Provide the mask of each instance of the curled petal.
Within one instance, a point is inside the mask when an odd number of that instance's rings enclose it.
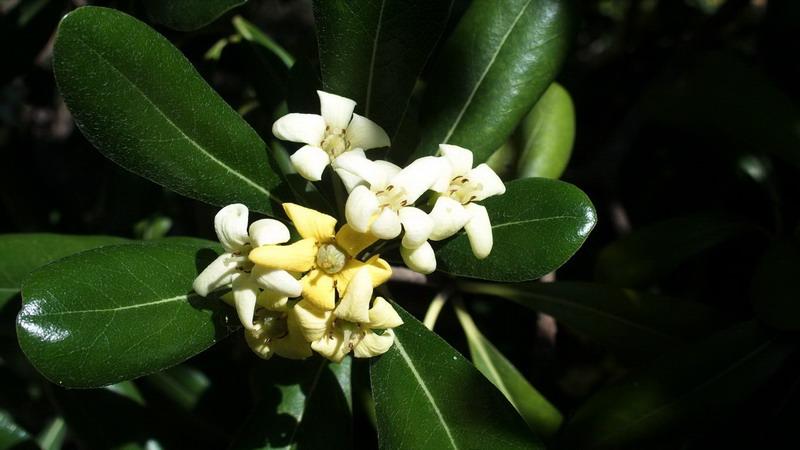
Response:
[[[325,124],[330,127],[329,131],[335,133],[347,129],[352,117],[356,102],[350,99],[340,96],[322,91],[317,91],[320,100],[321,114],[324,119]]]
[[[404,235],[402,241],[402,246],[409,248],[416,248],[422,245],[427,240],[434,228],[434,221],[426,213],[419,209],[414,207],[403,207],[398,211],[398,215],[404,230]]]
[[[381,297],[377,297],[372,307],[369,311],[369,320],[368,324],[370,328],[377,329],[387,329],[396,327],[402,325],[403,321],[388,301]]]
[[[250,240],[247,233],[248,215],[248,208],[242,204],[232,204],[223,208],[216,214],[214,223],[216,233],[221,244],[226,251],[231,252],[240,250],[243,245]]]
[[[290,159],[295,170],[304,178],[311,181],[320,181],[324,170],[330,162],[330,158],[326,152],[317,146],[306,145],[291,155]]]
[[[437,264],[434,251],[429,243],[426,240],[422,245],[416,248],[412,249],[401,247],[400,252],[404,262],[409,268],[419,273],[426,274],[432,273],[436,268]]]
[[[404,188],[406,193],[405,199],[409,205],[413,204],[418,198],[435,184],[444,174],[446,179],[450,173],[446,160],[432,156],[428,156],[416,160],[403,169],[388,182],[388,184]]]
[[[237,263],[231,260],[231,253],[224,253],[218,257],[208,266],[198,276],[193,282],[192,287],[199,295],[205,297],[214,290],[232,283],[232,276],[237,273]]]
[[[236,310],[241,323],[248,330],[254,330],[253,319],[256,302],[259,292],[258,288],[251,284],[247,275],[242,274],[235,277],[232,284],[233,288],[234,301]]]
[[[351,322],[362,323],[369,321],[369,305],[372,297],[373,289],[371,277],[367,268],[361,268],[353,277],[350,281],[343,297],[339,304],[334,311],[335,316]]]
[[[291,203],[284,203],[283,206],[285,211],[300,235],[304,238],[312,238],[319,242],[325,243],[330,241],[335,234],[335,227],[337,220],[330,216],[319,212],[315,210]]]
[[[293,113],[282,117],[273,124],[272,131],[275,136],[280,139],[293,142],[297,142],[315,146],[319,146],[324,139],[326,126],[325,121],[322,116],[313,114],[305,114]]]
[[[480,183],[483,187],[480,191],[476,191],[474,201],[479,201],[491,196],[505,193],[506,188],[505,185],[496,173],[486,164],[481,164],[468,172],[465,176],[467,178],[472,182]]]
[[[397,213],[389,208],[387,207],[382,209],[382,210],[376,219],[370,224],[370,232],[380,239],[392,239],[398,236],[402,229],[401,223]]]
[[[390,139],[384,129],[371,120],[354,113],[352,119],[347,129],[346,136],[352,147],[362,148],[366,150],[375,148],[390,147]]]
[[[465,210],[470,214],[471,218],[469,222],[464,227],[468,237],[474,255],[479,259],[483,259],[489,255],[493,246],[493,237],[491,225],[487,210],[484,206],[471,203],[465,206]]]
[[[363,336],[354,347],[354,356],[360,358],[367,358],[383,354],[392,346],[394,339],[394,334],[392,330],[386,330],[382,335],[378,335],[370,330],[366,330]]]
[[[441,240],[451,236],[460,230],[468,222],[470,217],[461,204],[451,198],[442,196],[438,198],[432,210],[429,215],[434,222],[434,227],[429,238],[432,240]]]
[[[277,269],[271,269],[261,265],[257,265],[253,267],[250,277],[251,277],[251,282],[267,290],[285,297],[297,297],[301,295],[302,291],[302,284],[285,270]]]
[[[388,263],[384,260],[379,258],[379,255],[374,255],[367,262],[362,262],[354,259],[347,262],[343,270],[335,275],[337,280],[337,287],[341,295],[345,293],[351,280],[362,267],[367,267],[374,288],[386,282],[391,277],[392,271]]]
[[[252,223],[249,228],[250,242],[253,248],[265,245],[286,243],[290,238],[290,233],[287,227],[282,223],[273,219],[262,219]]]
[[[250,260],[256,264],[268,269],[280,269],[288,271],[292,271],[303,272],[309,270],[314,265],[318,248],[316,241],[312,238],[307,238],[288,245],[267,245],[255,248],[249,254]]]
[[[460,175],[465,175],[473,166],[473,153],[469,150],[455,145],[443,144],[439,144],[439,154],[445,157],[448,161],[452,169],[452,177],[450,178]]]
[[[334,277],[318,269],[313,269],[303,277],[300,281],[303,288],[302,294],[306,301],[316,308],[322,310],[333,310],[335,306],[335,294]],[[343,285],[340,289],[344,289]]]
[[[333,161],[332,166],[340,175],[342,171],[348,172],[362,179],[374,189],[379,189],[384,187],[386,183],[386,179],[385,174],[381,167],[377,163],[370,160],[357,154],[351,155],[351,152],[346,152]]]
[[[368,188],[364,186],[357,186],[350,194],[347,199],[345,207],[345,213],[348,224],[355,230],[361,233],[365,233],[369,230],[371,217],[379,208],[379,203],[375,194]]]
[[[294,306],[293,311],[299,327],[306,340],[310,342],[321,339],[327,335],[327,332],[333,319],[333,315],[332,311],[324,311],[313,307],[308,301],[304,300],[299,302]]]
[[[339,331],[334,331],[333,337],[325,336],[322,338],[311,343],[311,348],[319,353],[324,357],[335,363],[340,363],[344,357],[349,353],[350,349],[348,343],[344,342],[343,332]]]
[[[335,239],[337,246],[346,251],[349,255],[354,257],[369,246],[376,242],[378,238],[370,232],[362,233],[355,230],[348,224],[345,224],[338,232]]]

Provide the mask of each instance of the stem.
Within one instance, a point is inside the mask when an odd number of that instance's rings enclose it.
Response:
[[[431,302],[424,318],[423,323],[428,329],[432,331],[440,313],[445,303],[453,292],[453,287],[448,286],[436,295]]]

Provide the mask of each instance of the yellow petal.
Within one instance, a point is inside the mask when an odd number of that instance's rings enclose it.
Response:
[[[369,328],[380,329],[387,329],[399,326],[404,323],[398,314],[394,309],[390,303],[381,297],[377,297],[374,302],[373,306],[369,311]]]
[[[317,242],[323,243],[330,242],[335,233],[335,227],[337,220],[329,215],[324,214],[312,209],[307,208],[291,203],[284,203],[283,206],[286,213],[293,223],[299,234],[304,238],[309,238],[313,239]]]
[[[292,315],[296,321],[301,332],[307,341],[311,342],[321,339],[327,335],[333,318],[332,311],[324,311],[313,307],[308,301],[304,300],[299,302],[294,306]]]
[[[267,341],[268,336],[260,330],[246,330],[244,332],[246,341],[251,349],[259,356],[264,359],[270,359],[273,353],[273,349]]]
[[[351,256],[355,257],[366,248],[378,240],[378,238],[369,232],[363,233],[354,230],[349,224],[345,224],[336,235],[336,244]]]
[[[350,350],[349,346],[344,342],[344,338],[341,331],[335,331],[332,338],[327,336],[311,343],[311,348],[319,353],[324,357],[335,363],[339,363]]]
[[[347,262],[341,272],[334,275],[337,281],[337,289],[340,295],[344,295],[351,280],[362,267],[367,267],[373,287],[377,287],[387,281],[392,273],[390,266],[386,261],[379,258],[379,255],[375,255],[367,261],[363,262],[353,259]]]
[[[318,249],[315,239],[304,239],[289,245],[267,245],[256,248],[251,251],[249,255],[250,260],[256,264],[272,269],[282,269],[282,270],[303,272],[309,270],[313,267]]]
[[[348,285],[344,295],[334,311],[335,316],[348,321],[356,323],[364,323],[369,321],[369,305],[372,297],[373,289],[368,269],[362,267],[354,276]]]
[[[265,288],[258,296],[256,302],[258,305],[272,311],[285,311],[288,307],[288,297]]]
[[[271,344],[273,352],[280,356],[291,359],[301,359],[312,355],[312,351],[310,345],[305,339],[300,326],[297,321],[294,313],[290,310],[287,320],[288,333],[286,336],[272,340]]]
[[[324,310],[332,310],[335,306],[335,299],[334,278],[330,275],[319,269],[313,269],[300,280],[303,287],[302,295],[310,304],[319,309]]]
[[[392,346],[394,339],[394,333],[390,330],[386,330],[382,335],[378,335],[369,330],[366,330],[364,337],[360,339],[354,348],[354,356],[360,358],[366,358],[379,355],[385,353]]]

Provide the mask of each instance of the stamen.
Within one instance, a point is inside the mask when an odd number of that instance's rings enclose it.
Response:
[[[392,185],[390,185],[386,187],[386,191],[390,191],[395,187]]]

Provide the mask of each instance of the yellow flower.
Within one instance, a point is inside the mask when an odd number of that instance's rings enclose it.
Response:
[[[365,267],[371,279],[373,287],[380,285],[390,277],[391,269],[387,262],[375,255],[365,262],[358,261],[354,257],[378,239],[370,233],[359,233],[346,224],[335,233],[336,218],[295,204],[285,203],[284,209],[303,239],[289,245],[266,245],[253,249],[249,255],[250,260],[257,265],[270,269],[274,269],[305,273],[300,280],[302,287],[302,296],[316,308],[323,310],[331,310],[335,308],[336,291],[343,296],[350,281],[359,269]]]

